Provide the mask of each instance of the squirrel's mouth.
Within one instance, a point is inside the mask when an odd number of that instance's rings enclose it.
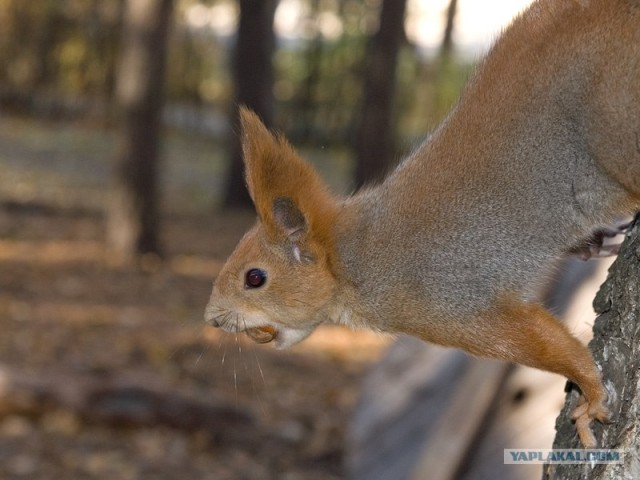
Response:
[[[278,336],[278,331],[274,327],[270,326],[263,326],[259,327],[248,328],[245,332],[251,339],[257,343],[263,344],[268,343],[274,340]]]

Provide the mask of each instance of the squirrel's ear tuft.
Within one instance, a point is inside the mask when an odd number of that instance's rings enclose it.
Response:
[[[260,163],[264,155],[272,155],[276,147],[275,140],[273,136],[254,112],[241,105],[239,112],[242,134],[242,142],[243,156],[245,167],[245,178],[250,196],[256,204],[255,187],[259,180],[256,176],[260,175]]]

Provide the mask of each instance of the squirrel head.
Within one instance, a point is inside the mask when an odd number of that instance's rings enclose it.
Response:
[[[232,332],[246,331],[257,341],[269,341],[275,338],[277,347],[285,348],[306,338],[326,317],[324,309],[337,291],[333,266],[334,260],[333,229],[337,212],[337,202],[327,189],[316,171],[300,157],[281,135],[273,135],[252,111],[241,107],[242,140],[246,182],[258,215],[258,222],[241,240],[217,277],[205,314],[206,322]]]

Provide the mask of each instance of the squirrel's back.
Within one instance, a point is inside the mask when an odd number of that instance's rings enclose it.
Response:
[[[477,309],[493,301],[499,292],[515,292],[524,299],[535,299],[560,257],[597,227],[609,224],[640,205],[640,0],[540,0],[515,22],[494,46],[445,123],[382,184],[361,192],[346,203],[359,212],[338,229],[338,235],[354,241],[337,242],[356,284],[368,284],[362,294],[378,299],[388,288],[372,284],[381,275],[390,282],[420,291],[427,303],[446,304],[449,310]],[[455,291],[465,291],[464,297],[449,294]]]

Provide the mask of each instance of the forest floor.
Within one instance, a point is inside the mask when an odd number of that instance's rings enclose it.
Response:
[[[110,255],[103,244],[104,220],[101,209],[106,190],[111,137],[100,129],[0,117],[0,420],[0,479],[104,479],[327,480],[344,478],[344,457],[350,414],[357,403],[359,383],[366,368],[380,356],[390,339],[370,333],[326,326],[293,350],[282,352],[203,325],[202,316],[212,281],[228,254],[254,217],[252,213],[212,213],[213,194],[206,190],[220,178],[221,166],[207,159],[209,143],[175,138],[168,141],[167,209],[163,221],[164,261],[149,257],[141,269],[127,268]],[[94,389],[85,404],[91,407],[96,385],[116,390],[110,415],[75,407],[88,384]],[[37,392],[30,398],[11,398],[10,379],[25,379],[62,391],[64,401]],[[188,405],[178,413],[196,418],[171,419],[178,405]],[[149,412],[165,411],[155,418]]]

